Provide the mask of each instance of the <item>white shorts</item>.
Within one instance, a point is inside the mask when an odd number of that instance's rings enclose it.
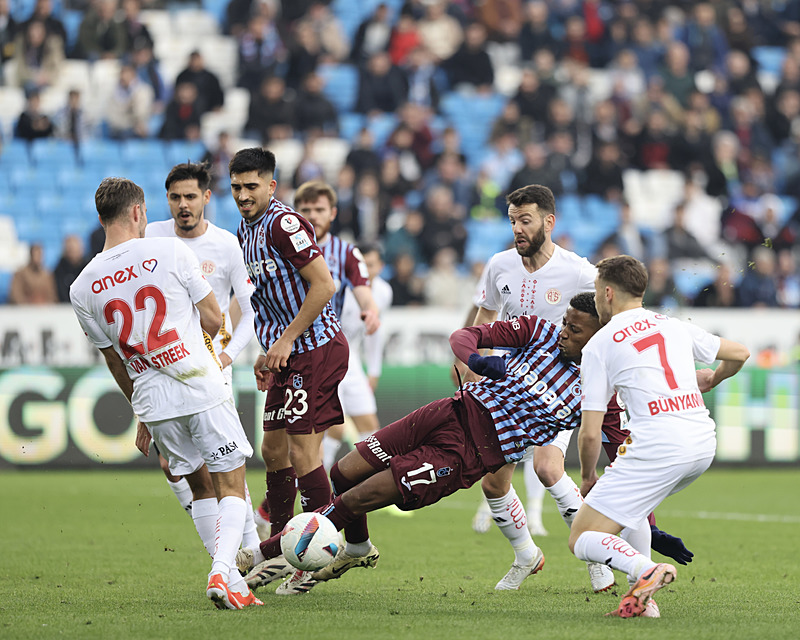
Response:
[[[567,449],[569,445],[574,430],[568,430],[564,431],[560,431],[556,437],[550,442],[542,446],[554,446],[559,449],[564,457],[565,457]],[[527,448],[520,462],[532,460],[534,455],[535,447],[532,446]]]
[[[229,472],[239,467],[253,454],[253,450],[245,434],[232,399],[228,399],[215,407],[199,413],[161,421],[148,422],[147,426],[160,453],[168,462],[170,473],[176,476],[183,476],[196,472],[205,462],[210,472]]]
[[[605,468],[604,473],[586,497],[584,502],[591,507],[623,527],[635,528],[667,497],[685,488],[701,475],[710,465],[713,460],[713,456],[690,461],[661,461],[643,460],[629,456],[619,455],[613,463]]]
[[[353,355],[355,350],[351,350],[347,373],[340,383],[338,389],[338,393],[344,414],[350,416],[376,415],[377,411],[375,396],[358,357]]]

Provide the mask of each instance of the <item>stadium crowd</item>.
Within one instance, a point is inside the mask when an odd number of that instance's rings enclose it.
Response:
[[[555,241],[594,260],[626,252],[646,262],[652,278],[644,303],[652,306],[799,307],[800,163],[800,0],[724,0],[717,2],[634,0],[359,0],[205,0],[201,6],[155,0],[0,0],[0,132],[0,223],[6,215],[0,255],[18,238],[30,246],[30,261],[18,271],[0,264],[0,300],[10,303],[62,302],[70,281],[102,244],[89,195],[111,169],[143,183],[152,212],[163,208],[163,180],[174,161],[207,159],[216,171],[215,222],[233,231],[239,219],[228,190],[227,162],[237,149],[258,142],[275,151],[280,166],[278,199],[291,205],[293,188],[310,179],[325,178],[336,184],[340,206],[335,232],[359,242],[381,242],[397,305],[430,304],[466,308],[483,261],[511,242],[503,196],[522,185],[540,183],[553,189],[559,210]]]

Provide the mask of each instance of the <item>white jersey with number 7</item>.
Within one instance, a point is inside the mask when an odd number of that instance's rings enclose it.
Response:
[[[198,413],[222,403],[231,395],[219,365],[201,328],[199,313],[194,305],[213,291],[202,275],[197,257],[181,241],[171,238],[132,239],[97,255],[84,269],[71,286],[70,298],[81,326],[92,343],[100,349],[113,346],[125,363],[129,376],[135,382],[131,405],[142,421],[157,421]]]
[[[720,338],[688,323],[637,307],[617,314],[589,340],[582,353],[581,374],[583,392],[582,407],[584,411],[605,411],[614,390],[618,392],[630,415],[631,444],[626,447],[625,454],[647,460],[662,460],[670,458],[698,459],[715,454],[715,425],[706,408],[696,380],[695,360],[711,365],[719,352]]]

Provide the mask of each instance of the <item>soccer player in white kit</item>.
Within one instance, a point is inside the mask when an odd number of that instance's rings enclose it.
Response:
[[[507,195],[508,214],[515,240],[515,248],[497,254],[491,258],[485,269],[481,294],[478,300],[478,311],[473,324],[479,325],[497,320],[510,320],[523,315],[536,315],[555,323],[561,323],[573,295],[592,290],[596,271],[594,266],[585,259],[556,245],[551,239],[555,221],[555,199],[550,189],[540,185],[529,185]],[[526,512],[511,483],[514,465],[510,464],[496,473],[485,476],[481,483],[493,519],[512,545],[515,553],[515,559],[508,573],[496,585],[497,590],[515,590],[536,570],[537,548],[526,525]],[[564,470],[564,457],[572,431],[562,431],[552,443],[542,447],[534,447],[533,462],[537,473],[556,502],[560,513],[568,526],[581,503],[578,488]],[[592,589],[597,592],[611,588],[614,583],[613,572],[600,563],[588,563]]]
[[[203,275],[211,286],[222,313],[222,327],[213,339],[213,347],[220,361],[228,387],[232,390],[232,363],[254,336],[253,320],[254,312],[250,304],[250,298],[253,288],[246,271],[238,240],[233,234],[214,225],[205,218],[205,207],[210,201],[211,175],[207,164],[186,162],[173,167],[165,181],[166,196],[171,216],[169,220],[149,222],[145,231],[145,237],[169,237],[181,239],[198,258]],[[185,478],[171,476],[165,459],[159,454],[159,461],[171,489],[185,510],[192,513],[192,491]],[[249,547],[258,535],[250,508],[242,544]],[[230,319],[231,289],[241,310],[241,316],[235,330]],[[212,479],[206,474],[201,479],[210,488]],[[209,503],[208,509],[216,508]]]
[[[211,472],[213,494],[196,496],[195,505],[207,498],[219,501],[213,518],[192,512],[197,530],[213,560],[205,594],[220,608],[238,609],[263,603],[255,598],[234,567],[234,559],[241,542],[247,509],[244,480],[246,459],[253,451],[244,433],[230,391],[210,343],[221,326],[221,311],[210,285],[203,277],[197,257],[181,242],[172,238],[143,239],[147,221],[144,194],[140,186],[123,178],[105,178],[97,190],[94,201],[107,237],[102,252],[93,258],[70,287],[71,302],[84,332],[102,353],[111,372],[138,417],[136,445],[147,456],[152,436],[169,463],[170,473],[187,477],[191,486],[198,473]]]
[[[651,596],[676,578],[676,568],[668,563],[657,564],[650,559],[650,529],[645,517],[668,496],[685,488],[710,466],[715,452],[715,425],[700,395],[739,371],[750,354],[744,345],[715,336],[695,326],[642,308],[642,299],[649,278],[644,264],[627,255],[604,259],[597,266],[595,302],[602,327],[584,347],[581,370],[583,411],[578,441],[582,476],[581,492],[587,498],[572,523],[569,547],[579,559],[604,563],[628,574],[631,587],[612,615],[658,617],[660,613]],[[606,405],[616,390],[630,413],[630,436],[620,448],[616,459],[598,480],[596,469],[601,444],[600,431]],[[709,364],[721,360],[716,369],[695,370],[695,360]]]

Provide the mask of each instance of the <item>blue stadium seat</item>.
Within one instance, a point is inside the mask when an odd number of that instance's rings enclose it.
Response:
[[[13,273],[9,271],[4,271],[0,270],[0,304],[4,304],[8,301],[8,297],[11,281],[13,277]]]
[[[385,113],[369,118],[367,125],[368,128],[372,134],[374,139],[374,147],[378,149],[382,148],[386,143],[389,137],[398,125],[398,118],[393,114]]]
[[[4,143],[0,151],[0,168],[5,169],[25,167],[31,164],[31,160],[30,147],[29,143],[19,139],[13,138]]]
[[[318,72],[325,82],[323,91],[325,95],[337,108],[339,112],[345,112],[352,111],[357,99],[359,79],[357,70],[354,66],[347,64],[327,64],[319,66]]]
[[[66,51],[69,52],[75,47],[77,40],[81,23],[84,17],[84,11],[76,10],[65,10],[62,14],[61,19],[65,28],[67,36]]]
[[[166,163],[164,144],[161,140],[147,139],[138,139],[136,140],[127,140],[122,143],[120,149],[122,161],[127,165],[131,164],[143,166],[164,166]]]
[[[209,13],[216,17],[217,20],[221,27],[226,26],[227,16],[227,8],[230,0],[202,0],[202,8]]]
[[[351,142],[355,141],[360,131],[363,127],[365,123],[365,116],[361,114],[353,112],[342,112],[339,117],[339,133],[342,138]]]
[[[775,75],[780,76],[781,74],[783,62],[786,56],[786,49],[782,47],[770,46],[760,46],[752,48],[751,52],[757,63],[759,69]]]
[[[506,249],[512,239],[511,228],[506,219],[491,220],[491,219],[482,220],[468,219],[465,224],[468,234],[465,252],[465,262],[470,264],[475,263],[485,263],[493,255]]]
[[[120,165],[122,161],[121,148],[121,143],[117,141],[99,138],[95,139],[87,139],[82,141],[79,146],[79,157],[80,161],[83,165],[94,166],[115,166]]]
[[[176,140],[165,143],[165,154],[167,163],[171,166],[191,160],[193,162],[197,162],[201,161],[207,152],[205,145],[199,141],[195,142]]]
[[[31,157],[33,162],[37,167],[48,170],[62,166],[74,166],[77,161],[77,155],[74,143],[54,138],[45,138],[32,141],[31,149]]]
[[[571,194],[560,195],[556,200],[556,210],[557,232],[565,232],[583,219],[581,199],[578,196]]]

